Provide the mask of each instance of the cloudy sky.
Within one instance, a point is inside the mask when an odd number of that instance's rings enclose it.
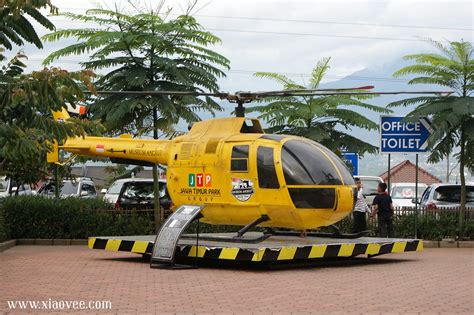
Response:
[[[317,1],[277,1],[261,0],[257,1],[199,0],[194,12],[199,22],[222,39],[222,44],[214,48],[231,60],[232,69],[221,82],[222,90],[255,90],[273,88],[272,84],[251,78],[254,71],[270,71],[287,73],[297,80],[303,80],[311,71],[316,62],[323,57],[331,55],[332,59],[328,80],[338,80],[363,69],[382,67],[399,59],[408,53],[434,50],[421,39],[425,38],[473,41],[474,34],[473,15],[473,1],[435,1],[398,0],[392,1],[321,0]],[[52,0],[54,4],[63,12],[84,13],[86,9],[95,7],[99,4],[108,7],[113,7],[116,2],[125,9],[128,4],[124,1],[92,1]],[[29,46],[25,49],[30,58],[29,66],[35,69],[48,53],[73,41],[63,41],[52,44],[48,43],[42,51]],[[58,29],[95,26],[92,24],[72,22],[63,17],[51,17]],[[188,1],[166,1],[165,6],[172,7],[175,14],[182,13],[187,6]],[[58,61],[63,67],[72,69],[77,68],[77,62],[85,57],[71,57]],[[376,83],[367,78],[367,82],[360,79],[351,81],[354,84]],[[144,6],[156,6],[157,1],[140,1]]]
[[[318,60],[327,56],[333,57],[325,86],[348,86],[375,85],[377,90],[394,90],[407,89],[406,79],[395,79],[390,75],[403,64],[402,58],[405,54],[434,51],[433,47],[422,40],[427,37],[437,40],[461,40],[474,42],[473,1],[467,0],[424,1],[408,0],[385,1],[327,0],[312,1],[308,0],[279,1],[263,0],[255,1],[200,0],[193,13],[204,27],[220,37],[223,43],[214,48],[231,60],[231,69],[226,77],[220,81],[221,89],[225,91],[279,89],[274,83],[256,79],[251,75],[257,71],[269,71],[287,74],[295,80],[304,82]],[[51,0],[62,12],[85,13],[86,9],[101,5],[112,8],[115,3],[124,8],[129,5],[124,1]],[[51,52],[74,42],[73,40],[63,40],[55,43],[46,43],[43,51],[27,45],[24,49],[29,58],[29,70],[41,68],[41,61]],[[58,29],[90,27],[95,25],[72,22],[60,16],[50,18]],[[88,56],[71,56],[58,61],[55,65],[72,70],[79,69],[78,61],[86,60]],[[165,1],[165,6],[173,8],[172,14],[181,14],[185,9],[189,1]],[[145,6],[156,6],[158,1],[138,1]],[[377,134],[370,136],[372,143],[377,143]],[[383,99],[377,101],[379,105],[385,105]],[[399,110],[398,114],[404,114],[403,110]],[[366,113],[369,117],[374,118],[372,114]]]

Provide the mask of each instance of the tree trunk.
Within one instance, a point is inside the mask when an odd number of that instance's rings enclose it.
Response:
[[[463,238],[464,222],[465,217],[466,199],[466,184],[464,172],[465,166],[465,140],[464,129],[461,125],[461,139],[460,162],[460,170],[461,192],[460,204],[459,219],[459,236]]]
[[[11,178],[8,179],[9,181],[8,195],[11,197],[12,195],[13,183],[13,179]]]
[[[59,173],[59,166],[60,165],[54,164],[54,184],[55,198],[58,199],[60,198],[60,185],[59,180],[60,182]]]
[[[159,187],[159,181],[158,166],[153,164],[152,170],[154,183],[153,187],[154,193],[154,209],[155,225],[155,229],[157,233],[161,225],[163,219],[163,215],[160,204]],[[154,139],[158,139],[157,120],[158,119],[157,108],[155,105],[153,108],[153,135]]]
[[[446,158],[446,164],[447,162],[446,171],[446,183],[449,183],[450,171],[449,173],[450,169],[449,158],[449,152]]]

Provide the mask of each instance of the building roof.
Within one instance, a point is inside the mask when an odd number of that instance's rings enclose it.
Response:
[[[416,166],[410,160],[406,160],[392,167],[390,170],[391,182],[414,182]],[[420,167],[418,167],[419,173],[419,182],[424,182],[427,184],[438,183],[443,182],[437,177]],[[387,171],[379,175],[386,182],[388,178],[388,171]]]

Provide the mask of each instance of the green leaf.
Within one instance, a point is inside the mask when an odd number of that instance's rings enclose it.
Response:
[[[377,112],[390,113],[390,109],[385,108],[366,103],[362,100],[370,99],[374,96],[357,95],[358,91],[354,91],[354,95],[305,96],[299,97],[273,97],[262,100],[265,104],[249,107],[247,112],[260,112],[259,118],[263,119],[270,125],[269,132],[286,133],[306,137],[322,143],[335,152],[349,148],[360,153],[376,151],[377,148],[350,135],[352,127],[358,127],[369,130],[377,129],[377,124],[358,112],[361,108]],[[305,89],[305,86],[297,83],[280,74],[265,72],[259,72],[254,75],[263,79],[268,79],[279,83],[283,89]],[[329,67],[330,58],[325,58],[318,62],[313,71],[309,88],[317,88]]]

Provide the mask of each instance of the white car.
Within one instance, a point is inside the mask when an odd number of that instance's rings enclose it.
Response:
[[[117,201],[120,194],[125,183],[140,182],[142,182],[153,183],[153,179],[147,178],[126,178],[124,179],[120,179],[113,182],[111,186],[107,189],[108,190],[104,189],[100,192],[104,193],[104,198],[103,196],[104,201],[112,204],[116,204]],[[161,187],[165,187],[166,185],[166,180],[159,180],[160,183],[165,185],[160,185]],[[160,197],[163,197],[165,193],[163,188],[162,190],[164,191],[160,192]]]
[[[11,186],[12,195],[16,195],[17,189],[18,191],[18,195],[32,195],[35,193],[31,189],[30,185],[25,184],[19,185],[19,186],[14,183],[12,185],[12,181],[4,176],[0,176],[0,198],[6,197],[9,196],[10,188],[10,184],[12,187]]]
[[[425,190],[421,198],[421,202],[419,199],[421,206],[431,210],[436,209],[446,209],[460,207],[461,187],[459,184],[432,184]],[[474,207],[474,185],[467,183],[466,186],[466,207]]]
[[[90,178],[80,177],[73,180],[63,180],[60,191],[60,196],[63,198],[69,197],[90,198],[94,198],[98,196],[96,191],[95,184]],[[55,187],[54,182],[49,182],[42,186],[38,191],[39,195],[51,197],[55,195]]]
[[[391,190],[390,195],[392,199],[395,208],[411,208],[415,206],[412,202],[412,199],[415,198],[415,183],[393,183],[391,186]],[[418,193],[416,197],[420,198],[425,190],[428,186],[423,183],[418,183]]]

